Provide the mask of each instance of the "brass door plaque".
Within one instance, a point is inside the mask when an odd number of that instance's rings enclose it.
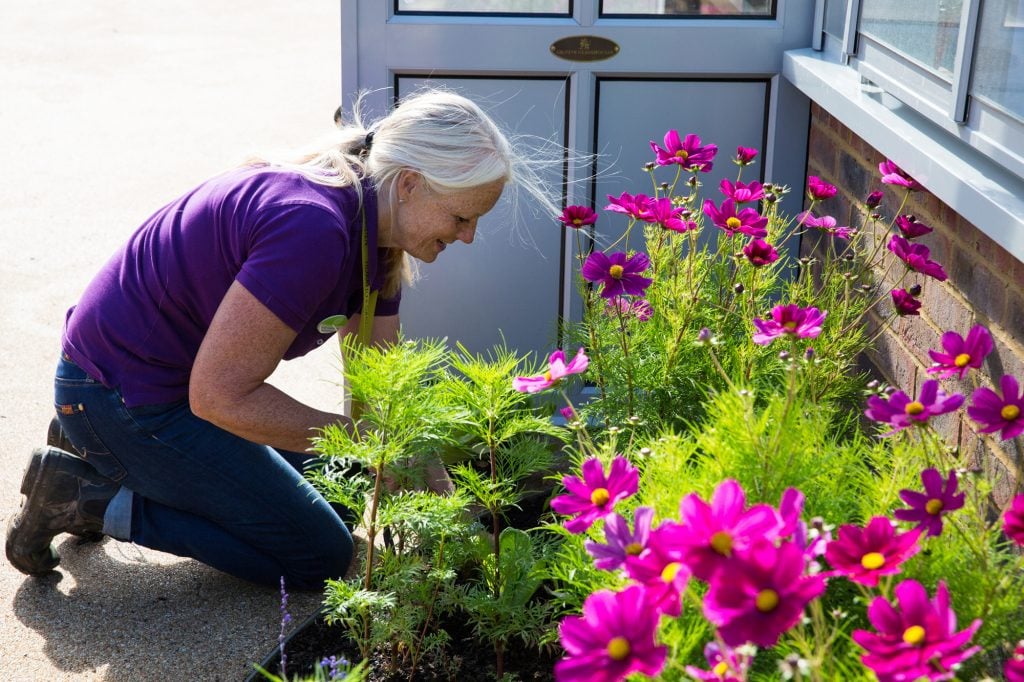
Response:
[[[550,49],[551,53],[560,58],[571,61],[585,62],[600,61],[613,57],[618,54],[620,48],[615,42],[602,37],[584,35],[563,38],[551,44]]]

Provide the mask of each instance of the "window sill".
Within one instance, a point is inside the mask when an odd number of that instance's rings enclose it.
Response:
[[[783,76],[802,92],[878,151],[894,161],[928,190],[1018,259],[1024,263],[1024,180],[890,96],[867,84],[862,84],[859,75],[855,70],[832,61],[823,53],[808,49],[786,51],[783,60]]]

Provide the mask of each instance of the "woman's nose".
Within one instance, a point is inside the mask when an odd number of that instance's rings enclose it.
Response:
[[[475,219],[471,222],[466,224],[457,234],[457,238],[461,241],[467,244],[471,244],[474,240],[477,222]]]

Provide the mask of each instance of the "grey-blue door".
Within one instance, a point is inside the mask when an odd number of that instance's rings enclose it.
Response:
[[[737,170],[728,160],[739,145],[760,149],[759,179],[796,186],[783,209],[798,212],[805,164],[808,102],[780,76],[783,50],[810,46],[815,0],[703,0],[734,11],[735,16],[666,14],[666,0],[341,0],[343,103],[349,108],[359,92],[366,92],[370,111],[381,114],[399,98],[427,84],[447,87],[475,99],[506,128],[533,141],[573,150],[564,164],[559,153],[543,172],[551,186],[561,192],[565,203],[593,205],[601,215],[595,228],[598,243],[606,243],[625,227],[617,215],[601,211],[610,195],[650,191],[650,179],[642,166],[653,157],[649,141],[661,142],[666,130],[693,133],[720,146],[719,161],[703,183],[711,190]],[[579,319],[576,241],[551,215],[539,214],[524,195],[517,204],[507,194],[481,222],[475,244],[451,246],[435,263],[421,267],[421,280],[403,293],[402,324],[407,337],[446,337],[480,353],[501,342],[521,351],[545,355],[558,345],[559,319]]]

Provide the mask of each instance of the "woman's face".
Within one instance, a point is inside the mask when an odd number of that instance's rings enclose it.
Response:
[[[432,190],[419,174],[405,170],[397,181],[397,201],[389,223],[381,226],[380,245],[399,249],[424,262],[433,262],[447,246],[457,240],[470,244],[474,238],[478,219],[493,208],[502,193],[504,181],[500,180],[476,187],[449,193],[439,193]]]

